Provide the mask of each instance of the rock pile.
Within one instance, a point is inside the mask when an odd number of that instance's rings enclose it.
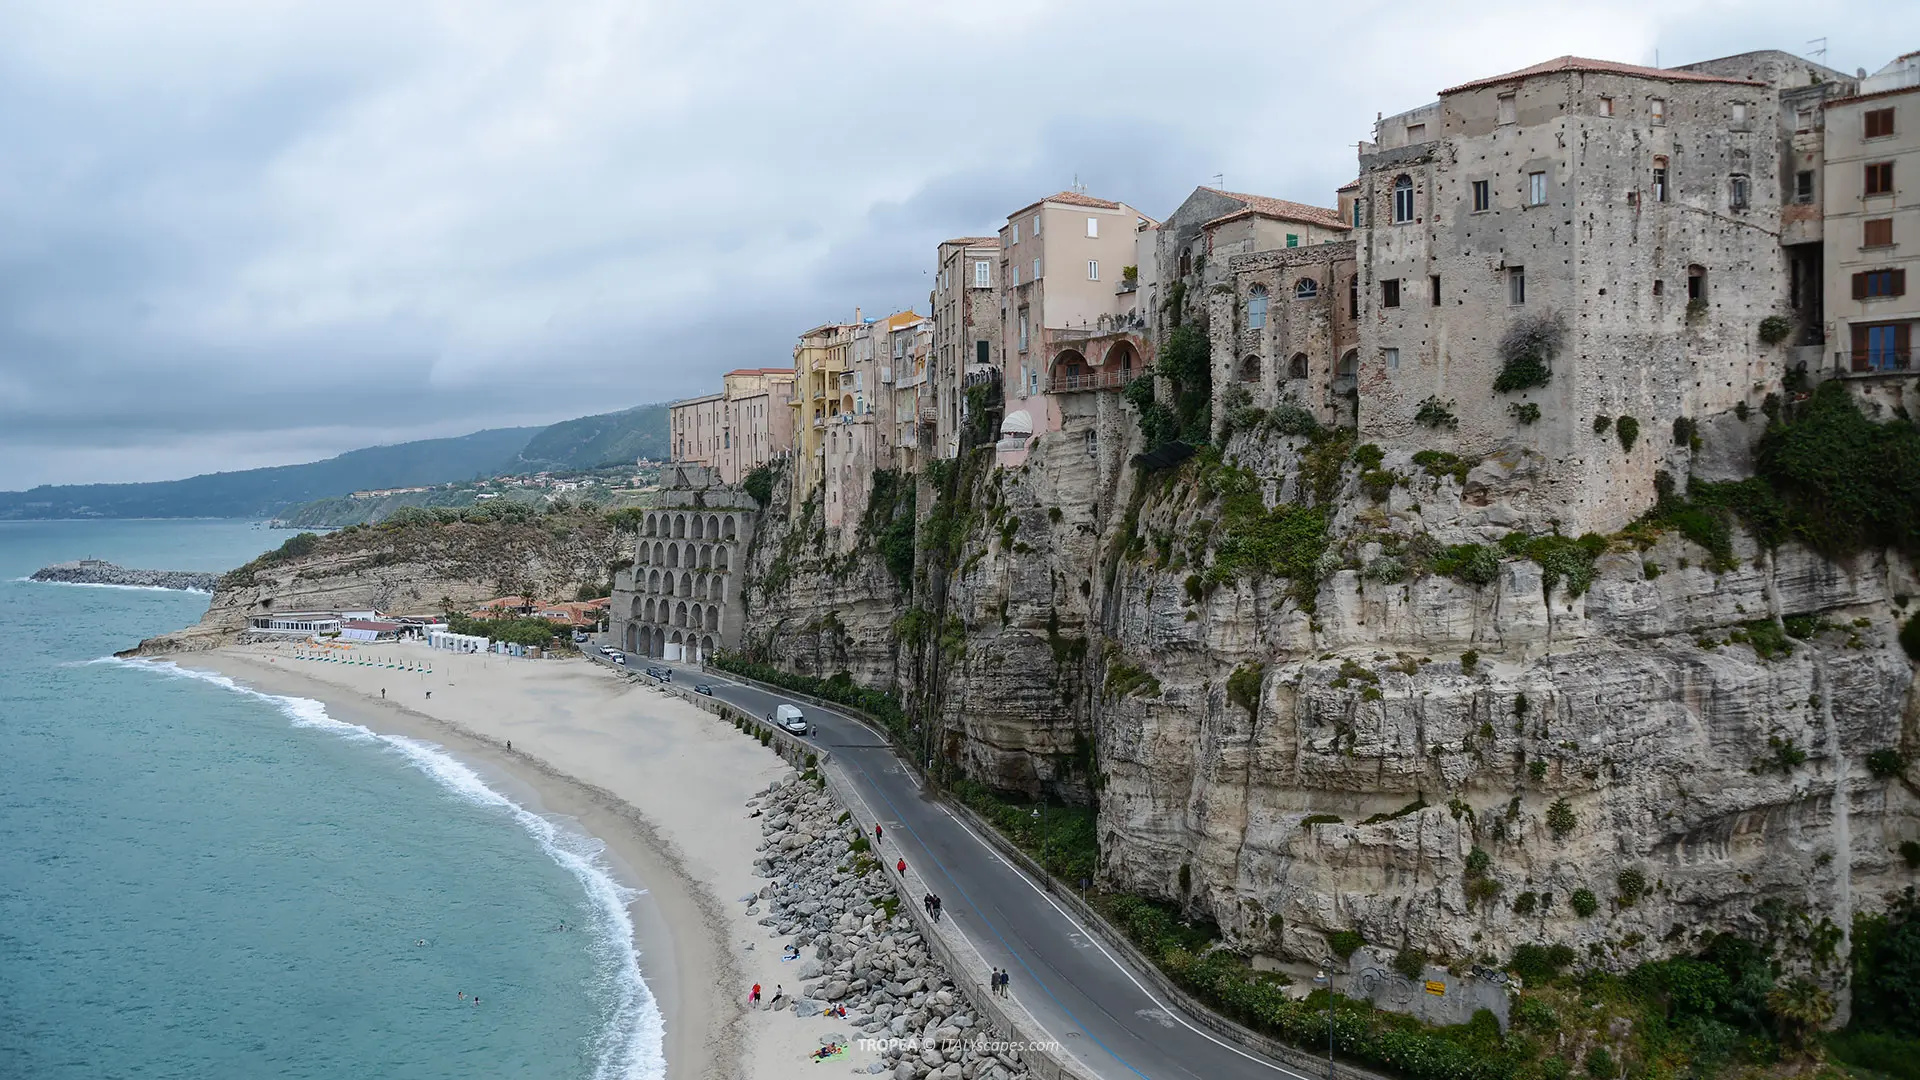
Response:
[[[169,571],[128,569],[105,561],[88,559],[61,563],[42,568],[31,575],[31,580],[45,582],[111,585],[190,591],[212,592],[219,578],[218,574],[203,572]]]
[[[761,1008],[790,1009],[803,1018],[842,1008],[856,1038],[884,1040],[884,1061],[867,1066],[870,1073],[890,1072],[894,1080],[1012,1080],[1030,1075],[998,1037],[989,1037],[986,1021],[935,959],[910,916],[892,913],[900,901],[861,831],[821,788],[806,780],[788,779],[748,803],[765,820],[756,873],[771,880],[746,901],[748,915],[766,912],[758,921],[776,938],[790,935],[801,952],[798,993],[767,1000]]]

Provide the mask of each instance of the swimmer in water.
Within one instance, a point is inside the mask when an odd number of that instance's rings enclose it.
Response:
[[[465,997],[464,991],[460,991],[458,995],[459,1000],[465,1001]]]
[[[420,939],[416,941],[416,947],[420,947],[425,945],[424,939]]]

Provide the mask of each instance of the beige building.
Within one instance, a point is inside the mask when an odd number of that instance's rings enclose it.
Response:
[[[910,311],[875,320],[864,320],[852,325],[846,335],[844,367],[832,373],[839,392],[838,408],[829,412],[822,427],[821,469],[823,522],[842,550],[850,550],[856,538],[857,526],[868,506],[874,469],[892,467],[899,433],[894,420],[893,353],[896,342],[911,343],[911,330],[926,320]]]
[[[1138,304],[1138,233],[1156,224],[1125,204],[1068,191],[1045,198],[1010,215],[1000,234],[1002,290],[1001,366],[1005,407],[996,459],[1002,466],[1023,463],[1032,439],[1067,429],[1069,418],[1091,419],[1097,407],[1075,400],[1099,391],[1114,392],[1151,363],[1146,341],[1147,314]]]
[[[1913,330],[1920,317],[1920,304],[1908,287],[1909,271],[1920,271],[1920,53],[1908,53],[1859,82],[1854,95],[1824,102],[1825,308],[1832,368],[1845,375],[1867,375],[1912,371]]]
[[[853,329],[860,319],[856,308],[855,323],[826,323],[804,332],[794,348],[794,391],[790,406],[793,416],[793,465],[790,511],[797,517],[808,498],[823,485],[825,474],[824,450],[828,423],[836,420],[842,409],[840,375],[848,369]]]
[[[931,457],[951,458],[958,453],[966,385],[999,382],[1003,352],[1000,238],[996,237],[962,237],[943,242],[937,252],[935,288],[931,292],[932,355],[919,396],[921,412],[931,414],[933,429],[930,445],[920,448]]]
[[[795,378],[792,368],[762,368],[730,370],[723,378],[722,446],[713,464],[724,484],[737,485],[750,471],[792,451],[792,398]]]
[[[675,402],[670,406],[670,462],[713,466],[717,462],[722,449],[725,424],[724,394],[714,393]]]
[[[1377,122],[1374,142],[1362,144],[1357,238],[1358,420],[1363,438],[1389,446],[1446,449],[1477,456],[1524,447],[1528,498],[1571,533],[1617,529],[1653,503],[1655,473],[1675,467],[1674,421],[1757,404],[1755,387],[1777,384],[1785,361],[1756,334],[1761,319],[1788,309],[1779,233],[1782,164],[1777,139],[1780,91],[1833,74],[1785,54],[1768,52],[1672,70],[1569,57],[1443,91],[1435,103]],[[1495,392],[1507,363],[1502,342],[1517,327],[1559,344],[1545,354],[1545,379]],[[1623,417],[1639,435],[1620,436]]]

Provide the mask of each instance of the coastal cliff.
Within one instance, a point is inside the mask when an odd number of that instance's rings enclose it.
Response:
[[[911,574],[886,549],[878,506],[844,554],[812,524],[773,511],[758,531],[746,660],[891,692],[936,770],[1007,794],[1094,807],[1102,884],[1216,924],[1234,950],[1293,970],[1344,964],[1341,941],[1499,966],[1520,947],[1553,942],[1611,970],[1696,950],[1716,932],[1769,942],[1780,964],[1843,992],[1853,916],[1881,912],[1914,883],[1920,848],[1920,710],[1902,637],[1920,590],[1910,555],[1871,543],[1821,554],[1784,526],[1760,537],[1702,481],[1617,536],[1563,537],[1528,512],[1534,465],[1520,449],[1479,460],[1358,446],[1352,432],[1254,424],[1172,468],[1100,470],[1077,438],[1043,439],[1022,467],[996,469],[983,449],[917,477]],[[1721,443],[1675,451],[1673,463],[1749,461],[1762,424],[1728,414]]]
[[[410,512],[378,525],[352,527],[322,536],[306,532],[217,579],[208,610],[197,625],[141,642],[131,656],[212,649],[239,639],[252,616],[279,611],[334,611],[374,609],[393,614],[437,614],[507,595],[572,598],[584,586],[603,589],[622,551],[614,519],[592,508],[543,514],[518,506],[502,511]]]
[[[151,588],[184,591],[212,592],[220,575],[203,572],[143,570],[125,568],[102,560],[84,559],[51,565],[36,571],[28,580],[41,582],[104,585],[138,588]]]

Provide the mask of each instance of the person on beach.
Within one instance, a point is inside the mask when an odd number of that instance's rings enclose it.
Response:
[[[381,690],[381,698],[384,700],[386,697],[386,692],[383,687]]]
[[[903,858],[897,861],[896,868],[897,872],[904,874],[906,871],[906,865]]]
[[[427,700],[431,700],[432,691],[428,690],[425,694]]]
[[[760,984],[756,983],[752,986],[749,998],[749,1004],[756,1007],[760,1002],[762,989]]]
[[[506,740],[506,748],[508,752],[512,752],[512,745],[511,740]]]

